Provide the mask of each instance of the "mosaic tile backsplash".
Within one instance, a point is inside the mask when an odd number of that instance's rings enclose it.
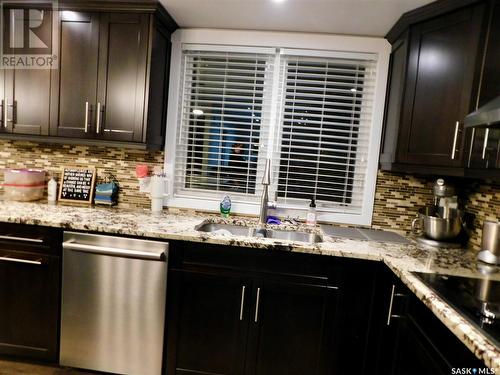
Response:
[[[120,182],[121,190],[118,204],[122,207],[149,207],[149,200],[147,195],[139,192],[135,171],[136,164],[147,164],[151,166],[163,166],[164,155],[162,151],[151,152],[139,150],[109,147],[41,144],[29,142],[0,140],[0,168],[42,168],[58,176],[63,165],[82,166],[96,166],[99,177],[103,177],[108,173],[112,173]],[[416,217],[418,209],[433,202],[432,187],[435,179],[379,171],[378,175],[372,227],[382,229],[390,229],[409,234],[412,219]],[[474,216],[471,240],[471,244],[475,249],[479,248],[483,220],[495,220],[500,218],[500,184],[485,182],[462,182],[458,187],[461,192],[461,201],[466,212]]]
[[[148,195],[139,192],[137,180],[135,174],[136,164],[148,164],[152,167],[157,165],[164,166],[164,152],[150,152],[141,150],[107,147],[48,144],[40,144],[28,142],[0,140],[0,168],[44,168],[49,174],[53,174],[58,180],[62,166],[74,166],[81,167],[96,166],[98,179],[106,177],[107,173],[112,173],[120,183],[119,205],[123,207],[150,206]],[[0,180],[4,180],[2,175]]]

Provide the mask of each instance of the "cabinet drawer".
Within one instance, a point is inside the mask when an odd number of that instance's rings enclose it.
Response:
[[[7,251],[0,250],[0,279],[0,342],[0,354],[36,360],[56,362],[58,355],[58,335],[60,284],[60,257],[46,256],[34,253]]]
[[[40,226],[8,223],[0,223],[0,249],[14,250],[34,252],[59,256],[61,254],[62,234],[62,230],[58,228],[53,228]]]
[[[215,270],[232,270],[240,272],[247,272],[253,274],[272,274],[277,277],[302,277],[313,279],[322,284],[327,282],[329,273],[329,262],[325,262],[324,257],[308,254],[294,253],[260,249],[242,248],[229,246],[193,243],[178,242],[172,245],[171,263],[173,268],[188,270],[210,269]]]

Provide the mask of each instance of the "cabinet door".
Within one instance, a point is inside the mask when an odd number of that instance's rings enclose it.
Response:
[[[209,275],[199,274],[182,271],[171,271],[169,277],[169,304],[171,308],[168,325],[167,362],[167,374],[226,374],[230,375],[241,374],[243,369],[250,309],[249,304],[250,300],[251,284],[246,280],[238,277],[219,275]]]
[[[370,344],[377,353],[377,374],[399,375],[397,366],[399,358],[399,349],[401,338],[403,334],[405,326],[404,317],[406,311],[407,295],[408,291],[389,271],[383,273],[378,290],[377,301],[375,305],[375,317],[372,329],[375,332],[376,340]]]
[[[408,55],[409,33],[406,32],[393,44],[391,53],[390,64],[390,73],[387,88],[388,89],[385,106],[384,121],[384,127],[382,139],[382,144],[380,158],[380,164],[382,169],[391,169],[391,164],[395,162],[398,136],[398,130],[400,126],[402,101],[406,79],[406,68]]]
[[[468,168],[479,170],[494,169],[500,168],[500,128],[494,128],[486,129],[484,128],[480,128],[476,129],[471,129],[470,132],[471,142],[469,159],[467,164]],[[485,172],[484,178],[491,177]]]
[[[59,36],[59,69],[53,71],[52,82],[51,103],[52,107],[51,116],[51,135],[70,137],[92,138],[94,133],[94,125],[97,82],[98,42],[98,14],[70,11],[62,11],[60,15]]]
[[[491,22],[488,33],[488,38],[483,71],[480,86],[480,90],[478,103],[478,107],[480,107],[489,101],[494,99],[500,95],[500,70],[499,66],[500,56],[500,1],[497,0],[492,2],[493,6],[491,17]]]
[[[35,67],[23,69],[17,67],[14,69],[7,69],[4,71],[5,83],[5,91],[2,97],[5,105],[4,112],[2,113],[7,132],[20,134],[43,135],[49,135],[50,82],[50,69],[39,69]],[[42,18],[37,19],[42,23],[36,27],[36,36],[47,43],[53,40],[52,12],[44,10]],[[23,33],[16,32],[12,33],[11,30],[6,30],[9,35],[9,42],[15,45],[23,46],[25,42]],[[9,52],[14,56],[21,57],[26,53],[21,46],[20,51],[16,48],[9,48]],[[28,12],[32,11],[27,9],[24,12],[24,17],[28,17]],[[3,16],[8,17],[12,15],[7,12]],[[18,22],[15,18],[10,22]]]
[[[484,363],[473,354],[433,313],[428,307],[413,294],[409,292],[408,306],[405,317],[401,322],[401,326],[394,363],[395,363],[395,375],[444,374],[451,374],[453,368],[479,368],[484,367]]]
[[[0,313],[0,354],[43,360],[56,361],[58,357],[58,338],[60,267],[60,258],[29,253],[0,250]]]
[[[408,65],[408,78],[404,101],[398,152],[398,161],[409,164],[417,164],[429,166],[454,167],[462,166],[464,152],[462,130],[464,117],[470,112],[473,93],[473,84],[484,10],[484,4],[482,4],[422,23],[411,29],[410,51]]]
[[[253,296],[254,302],[250,325],[251,324],[246,374],[271,375],[281,375],[326,374],[336,366],[335,355],[333,348],[333,339],[335,323],[336,290],[329,288],[325,285],[313,285],[277,282],[265,280],[256,286]]]
[[[394,374],[401,375],[419,375],[423,374],[444,375],[448,375],[452,372],[450,366],[435,348],[431,342],[427,341],[425,337],[411,319],[407,319],[401,322],[401,338],[398,343],[397,357],[395,361],[395,370]]]
[[[49,135],[50,82],[50,70],[42,69],[10,69],[5,71],[6,83],[5,88],[6,92],[4,99],[7,104],[7,113],[2,113],[7,120],[7,131],[18,134]]]
[[[100,24],[98,97],[97,106],[96,132],[100,138],[119,141],[130,141],[139,142],[143,141],[143,132],[146,84],[146,73],[148,49],[149,19],[148,14],[110,13],[101,15]]]

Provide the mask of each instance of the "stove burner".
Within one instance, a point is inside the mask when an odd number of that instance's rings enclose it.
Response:
[[[480,278],[473,278],[414,272],[415,275],[434,291],[453,308],[480,331],[494,341],[500,347],[500,281],[494,280],[488,276]]]

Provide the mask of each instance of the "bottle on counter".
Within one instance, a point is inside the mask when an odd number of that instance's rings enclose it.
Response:
[[[311,200],[306,218],[306,224],[309,225],[313,226],[316,225],[316,207],[315,200],[313,197]]]
[[[48,183],[47,189],[48,199],[48,203],[51,204],[56,204],[57,200],[57,183],[54,177],[52,177]]]
[[[225,195],[222,199],[220,203],[220,210],[221,216],[225,218],[229,217],[230,212],[232,203],[231,202],[231,198],[228,196],[230,195]]]

